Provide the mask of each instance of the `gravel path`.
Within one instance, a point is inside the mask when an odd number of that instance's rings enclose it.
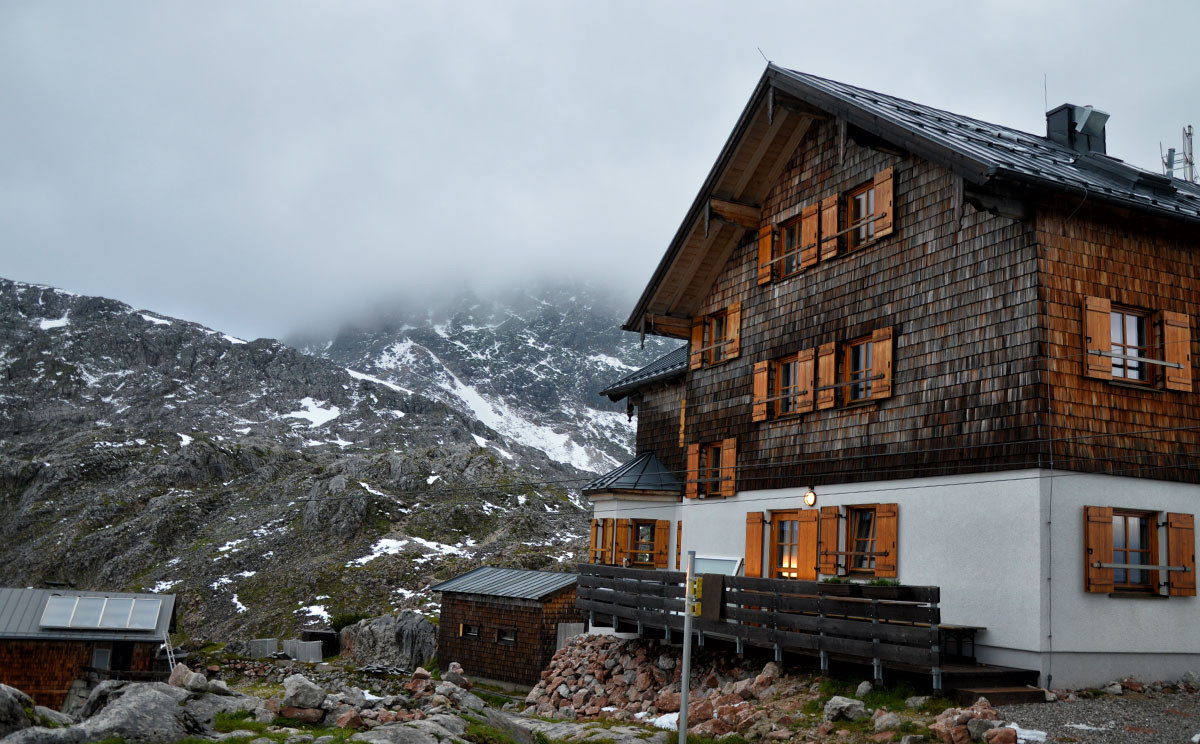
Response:
[[[1164,744],[1187,743],[1200,733],[1200,695],[1161,693],[1144,695],[1127,693],[1124,697],[1107,695],[1097,698],[1058,703],[996,706],[1004,719],[1014,721],[1023,729],[1032,729],[1046,733],[1045,742],[1077,742],[1089,744],[1136,744],[1145,743]],[[1023,741],[1039,741],[1035,736]]]

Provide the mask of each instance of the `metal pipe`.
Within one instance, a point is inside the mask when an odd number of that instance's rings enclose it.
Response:
[[[1150,364],[1179,369],[1183,369],[1184,365],[1180,363],[1174,363],[1156,359],[1096,350],[1088,350],[1089,354],[1115,359],[1119,359]]]
[[[1189,568],[1185,566],[1151,565],[1143,564],[1113,563],[1107,563],[1095,562],[1090,565],[1094,568],[1113,569],[1147,570],[1171,572],[1188,572]]]

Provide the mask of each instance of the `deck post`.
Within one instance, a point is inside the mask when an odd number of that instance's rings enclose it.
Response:
[[[774,659],[777,664],[782,664],[782,648],[780,644],[776,643],[774,646]]]
[[[687,569],[685,581],[684,630],[681,677],[681,691],[680,708],[678,722],[678,738],[679,744],[687,744],[688,712],[690,684],[692,619],[694,608],[693,583],[695,556],[695,550],[687,553]]]
[[[824,622],[825,617],[824,610],[824,595],[818,594],[817,601],[818,607],[819,631],[819,648],[820,670],[824,673],[829,673],[829,658],[824,646],[825,629]]]
[[[740,637],[735,639],[736,645],[736,655],[744,655],[744,639]]]
[[[879,624],[878,613],[879,600],[876,598],[872,598],[872,624],[875,634],[872,640],[873,653],[872,663],[874,675],[874,680],[877,685],[881,685],[883,680],[882,665],[879,655],[879,650],[878,624]]]
[[[705,635],[702,631],[696,632],[697,638],[697,647],[703,647],[704,645]]]
[[[933,686],[934,691],[938,693],[942,692],[942,671],[940,665],[942,652],[941,651],[941,633],[938,621],[931,624],[931,635],[933,643],[932,648],[935,658],[935,665],[932,670]],[[930,606],[937,608],[939,602],[933,601]]]

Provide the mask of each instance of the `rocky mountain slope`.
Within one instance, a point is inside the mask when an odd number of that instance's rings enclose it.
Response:
[[[378,613],[437,600],[426,591],[431,583],[483,563],[537,568],[569,564],[583,540],[587,515],[578,487],[590,474],[577,466],[586,462],[515,434],[505,409],[483,422],[441,385],[419,385],[421,375],[400,364],[361,371],[304,354],[271,339],[245,341],[190,323],[108,300],[0,279],[0,509],[0,573],[11,586],[65,580],[79,587],[170,591],[180,595],[179,627],[196,639],[286,633],[339,612]],[[460,386],[494,396],[478,374],[457,363],[451,369]],[[548,417],[533,423],[552,430]]]
[[[598,390],[674,348],[678,342],[648,336],[644,349],[639,348],[633,335],[619,331],[621,309],[628,304],[593,286],[541,284],[487,298],[467,291],[423,307],[395,307],[373,323],[345,327],[333,338],[296,338],[289,341],[303,351],[367,373],[446,404],[489,425],[510,440],[540,449],[556,460],[588,471],[604,472],[631,458],[634,428],[623,407],[595,394]]]

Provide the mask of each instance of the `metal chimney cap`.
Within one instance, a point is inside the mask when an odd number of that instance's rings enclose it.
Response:
[[[1074,115],[1076,131],[1087,136],[1095,136],[1104,132],[1105,125],[1110,115],[1089,105],[1075,108]]]

